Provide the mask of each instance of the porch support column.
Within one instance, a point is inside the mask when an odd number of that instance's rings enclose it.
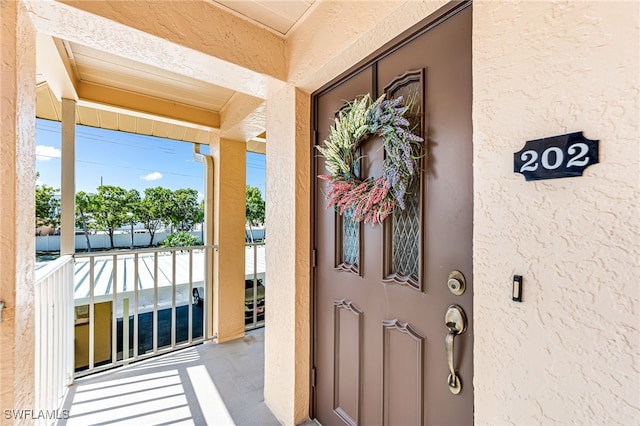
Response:
[[[71,255],[75,253],[75,137],[76,115],[76,101],[62,98],[62,104],[61,157],[61,218],[60,225],[61,229],[60,250],[60,255]]]
[[[266,188],[266,222],[267,230],[266,275],[265,380],[264,388],[265,402],[280,421],[288,425],[297,424],[308,417],[310,396],[310,237],[310,99],[309,94],[289,85],[270,95],[267,101]]]
[[[245,332],[244,315],[245,243],[245,229],[246,145],[244,141],[237,141],[221,138],[216,134],[212,134],[210,145],[211,155],[214,159],[213,186],[214,195],[213,204],[213,240],[217,248],[213,254],[212,330],[219,343],[243,337]]]
[[[5,410],[18,410],[35,409],[35,382],[34,375],[35,337],[34,275],[35,229],[35,99],[35,33],[22,1],[0,1],[0,165],[0,279],[0,301],[5,303],[0,324],[0,408],[5,416]],[[19,424],[14,418],[4,421]],[[32,419],[26,419],[21,423],[30,424]]]

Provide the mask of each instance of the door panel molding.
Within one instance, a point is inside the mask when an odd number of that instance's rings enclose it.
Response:
[[[362,346],[363,332],[363,312],[349,301],[343,299],[334,301],[334,372],[333,407],[334,413],[347,424],[351,426],[360,425],[361,401]],[[347,322],[351,322],[350,327],[345,326]],[[348,343],[351,347],[346,347]]]
[[[383,335],[383,388],[382,417],[384,426],[399,424],[424,424],[424,364],[426,339],[408,323],[395,319],[382,321]],[[401,411],[396,407],[391,407],[393,399],[399,399],[406,398],[404,391],[411,386],[411,377],[415,379],[414,398],[415,410],[413,414]],[[393,377],[395,365],[401,371],[403,379],[399,380]],[[405,340],[404,349],[410,351],[402,354],[401,340]],[[410,368],[410,359],[413,359],[414,370],[412,375]],[[401,406],[411,405],[411,401],[407,400]],[[415,421],[407,421],[411,417]],[[405,345],[408,338],[409,344]]]

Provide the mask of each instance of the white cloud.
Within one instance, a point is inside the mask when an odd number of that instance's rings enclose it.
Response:
[[[159,172],[153,172],[143,176],[139,177],[143,180],[148,181],[153,181],[161,179],[164,176]]]
[[[198,191],[197,195],[197,199],[199,200],[203,200],[204,198],[204,194]]]
[[[61,150],[52,146],[42,145],[36,145],[36,159],[42,161],[48,161],[54,158],[60,158],[61,154]]]

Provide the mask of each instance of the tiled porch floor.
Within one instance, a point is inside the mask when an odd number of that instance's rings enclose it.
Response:
[[[264,347],[264,328],[247,333],[243,339],[221,344],[204,344],[100,374],[78,379],[70,389],[64,409],[69,410],[69,419],[60,421],[60,425],[255,425],[265,426],[280,424],[265,405],[263,397]]]

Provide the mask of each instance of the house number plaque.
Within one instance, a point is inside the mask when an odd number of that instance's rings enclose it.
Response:
[[[599,141],[586,139],[581,132],[568,134],[535,140],[527,141],[521,151],[514,153],[514,172],[523,174],[527,181],[582,176],[584,170],[589,166],[599,162]]]

